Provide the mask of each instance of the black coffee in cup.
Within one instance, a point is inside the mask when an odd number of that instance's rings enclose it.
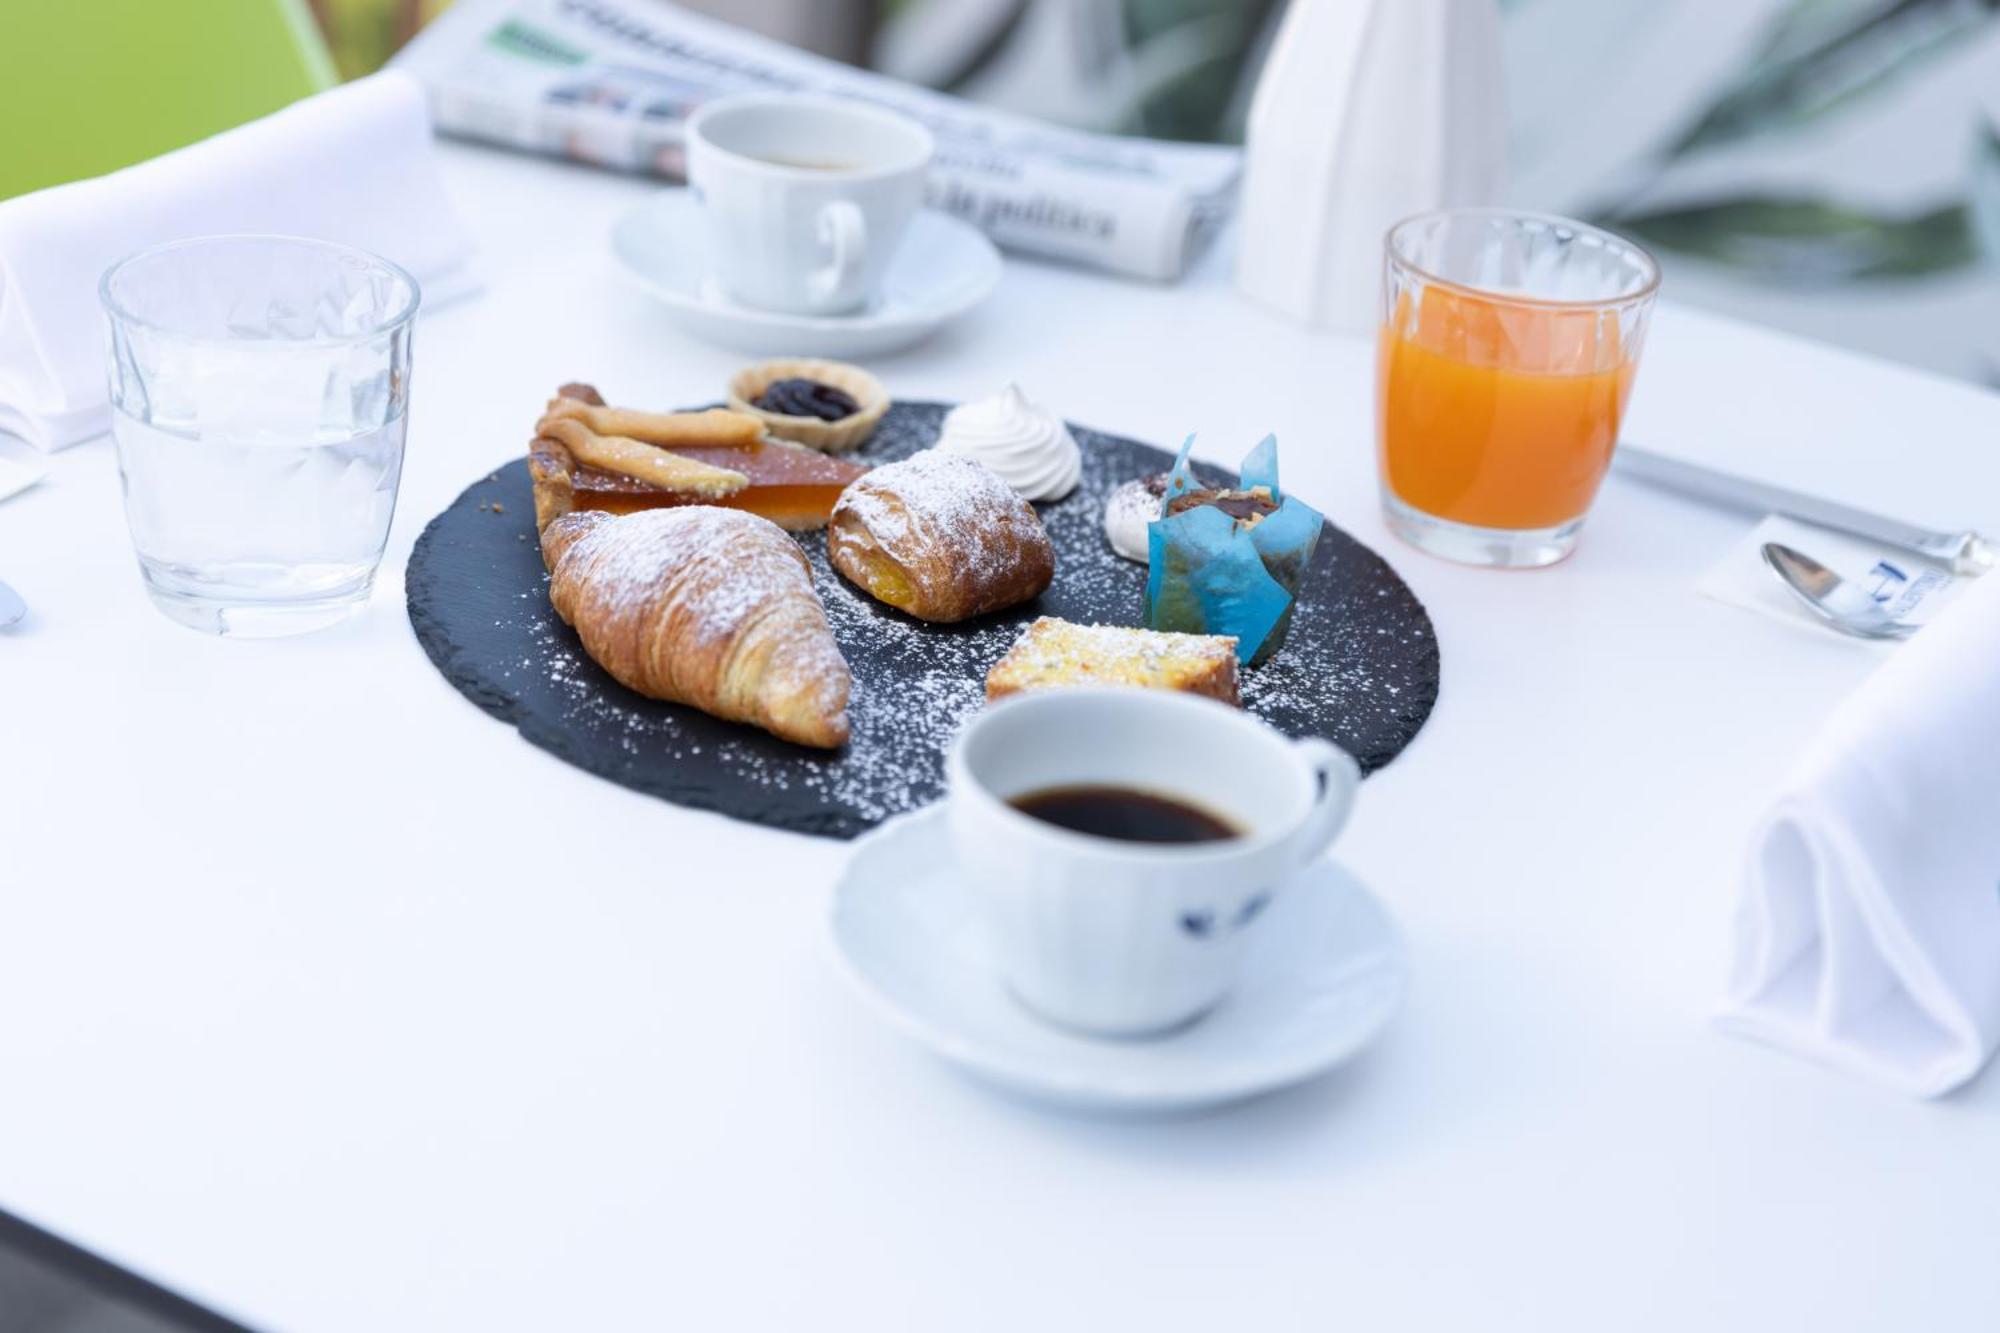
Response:
[[[1120,841],[1173,844],[1216,842],[1242,836],[1242,831],[1227,821],[1191,803],[1172,796],[1122,786],[1080,785],[1047,788],[1011,798],[1010,804],[1027,815],[1072,831]]]

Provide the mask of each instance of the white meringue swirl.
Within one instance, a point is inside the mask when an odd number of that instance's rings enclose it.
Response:
[[[1075,440],[1059,417],[1027,399],[1018,387],[1011,384],[998,395],[956,407],[947,414],[936,449],[967,456],[991,469],[1023,498],[1031,502],[1059,500],[1075,489],[1081,478],[1081,452]]]

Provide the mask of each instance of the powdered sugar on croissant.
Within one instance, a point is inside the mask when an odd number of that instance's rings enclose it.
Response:
[[[1053,579],[1055,550],[1036,512],[997,475],[975,460],[932,449],[876,469],[849,485],[834,507],[828,530],[828,558],[835,569],[878,599],[923,620],[948,624],[1017,604],[1039,595]]]
[[[800,744],[836,749],[848,739],[847,703],[852,681],[812,584],[810,566],[792,538],[767,519],[738,510],[692,506],[614,516],[593,511],[562,515],[544,528],[541,547],[551,574],[550,597],[557,613],[576,629],[586,651],[621,683],[643,695],[687,704],[724,719],[746,722]]]

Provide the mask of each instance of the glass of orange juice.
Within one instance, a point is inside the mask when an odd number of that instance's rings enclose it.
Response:
[[[1588,224],[1551,216],[1497,209],[1454,209],[1408,218],[1387,233],[1384,314],[1378,353],[1378,448],[1383,499],[1391,530],[1422,549],[1459,562],[1498,567],[1539,567],[1568,556],[1611,459],[1660,278],[1657,262],[1636,245]]]

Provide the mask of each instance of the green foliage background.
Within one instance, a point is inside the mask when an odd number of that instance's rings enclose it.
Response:
[[[1666,249],[1730,266],[1761,282],[1799,286],[1936,276],[1967,268],[2000,248],[1982,245],[1982,234],[1992,238],[2000,211],[2000,135],[1989,120],[1966,126],[1970,145],[1964,194],[1956,199],[1904,213],[1870,211],[1830,198],[1751,193],[1653,211],[1636,201],[1604,210],[1600,220]],[[2000,0],[1793,0],[1772,22],[1758,50],[1683,131],[1661,148],[1653,165],[1658,170],[1711,151],[1867,114],[1870,103],[1979,37],[2000,17]]]
[[[2000,129],[1978,126],[1962,196],[1903,214],[1869,210],[1837,199],[1785,193],[1748,193],[1667,207],[1648,206],[1646,188],[1628,191],[1626,201],[1600,209],[1599,219],[1662,248],[1734,268],[1756,281],[1794,286],[1920,278],[1949,273],[1979,262],[1982,253],[2000,253]],[[1737,73],[1646,163],[1656,180],[1667,168],[1722,149],[1867,114],[1870,103],[1974,39],[2000,18],[2000,0],[1790,0]],[[1121,0],[1126,53],[1149,74],[1136,96],[1118,110],[1117,127],[1128,132],[1185,140],[1237,140],[1254,64],[1281,0]],[[311,0],[344,76],[374,70],[451,0]],[[1004,33],[956,70],[946,85],[955,89],[973,81],[1004,47]],[[1524,8],[1535,0],[1502,0],[1503,11]],[[918,0],[886,0],[886,15]],[[1018,26],[1029,0],[1018,0],[1013,23]]]

